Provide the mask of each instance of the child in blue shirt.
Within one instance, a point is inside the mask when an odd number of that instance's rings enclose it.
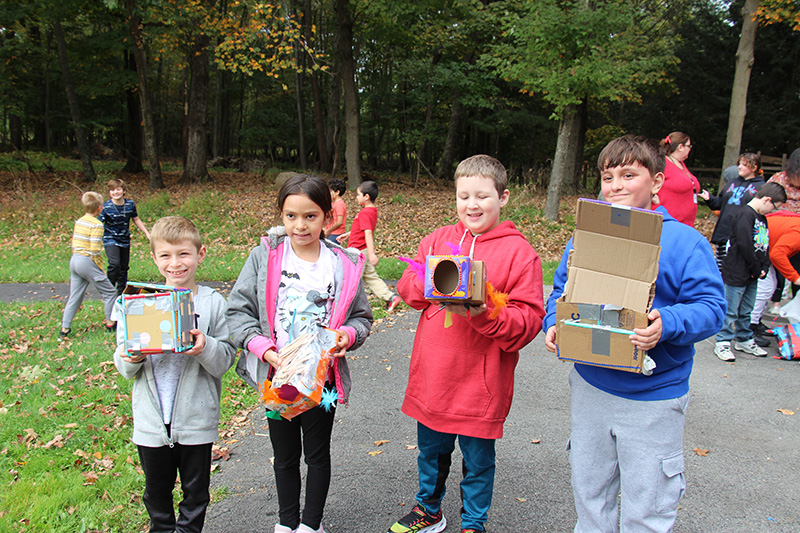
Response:
[[[685,489],[683,451],[683,432],[695,343],[715,334],[722,324],[726,309],[723,285],[709,242],[695,229],[676,220],[661,206],[655,210],[663,215],[659,269],[648,328],[635,330],[630,342],[646,351],[656,364],[652,376],[576,363],[570,377],[572,415],[571,419],[570,458],[574,499],[578,518],[574,532],[670,531],[675,521],[679,501]],[[664,182],[665,157],[654,141],[628,135],[611,141],[598,157],[603,197],[613,204],[648,210]],[[556,351],[556,301],[563,293],[567,275],[567,258],[573,246],[570,239],[555,275],[553,291],[548,300],[544,325],[547,350]]]
[[[104,203],[103,209],[98,218],[104,225],[103,243],[108,261],[107,275],[111,283],[116,287],[117,295],[121,295],[127,284],[130,255],[130,224],[131,220],[150,240],[150,235],[145,225],[139,218],[135,204],[131,199],[125,198],[126,188],[124,181],[120,179],[110,179],[108,184],[110,199]]]

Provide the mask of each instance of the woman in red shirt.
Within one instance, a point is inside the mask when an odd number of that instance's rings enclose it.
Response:
[[[693,227],[697,211],[697,200],[701,187],[699,181],[688,169],[685,164],[692,147],[691,140],[687,134],[677,131],[671,133],[660,142],[666,153],[665,179],[664,184],[658,194],[659,204],[665,207],[670,214],[679,221]]]

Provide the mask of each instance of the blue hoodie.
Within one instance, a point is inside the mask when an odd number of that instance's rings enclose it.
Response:
[[[662,206],[655,209],[664,215],[660,246],[659,269],[652,308],[660,310],[663,327],[662,336],[659,343],[647,353],[657,365],[651,376],[582,364],[575,365],[577,371],[588,383],[610,394],[632,400],[649,401],[678,398],[688,392],[694,353],[694,344],[715,334],[721,328],[726,310],[724,286],[708,240],[695,229],[677,221]],[[543,328],[545,332],[556,323],[556,301],[562,294],[566,281],[568,256],[573,247],[571,238],[555,274],[553,291],[548,299]]]

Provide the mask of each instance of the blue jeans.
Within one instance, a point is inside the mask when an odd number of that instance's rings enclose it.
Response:
[[[463,458],[462,467],[464,478],[460,485],[462,504],[462,528],[483,530],[492,500],[495,469],[495,440],[437,432],[418,422],[418,449],[419,491],[415,499],[430,513],[435,514],[439,512],[445,491],[445,482],[449,473],[452,453],[455,448],[455,440],[458,439]]]
[[[755,302],[757,291],[757,282],[753,281],[746,286],[740,287],[736,287],[725,284],[725,295],[727,303],[727,310],[723,326],[716,336],[716,342],[730,341],[745,342],[753,338],[754,334],[750,328],[750,318]]]

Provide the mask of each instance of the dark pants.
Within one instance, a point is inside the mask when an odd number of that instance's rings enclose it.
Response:
[[[268,418],[269,431],[274,453],[274,471],[278,496],[280,524],[294,530],[301,524],[300,509],[301,477],[300,470],[300,459],[303,451],[307,468],[307,484],[302,523],[317,531],[320,527],[331,479],[331,466],[330,443],[335,413],[335,408],[327,413],[324,408],[317,406],[289,420]]]
[[[206,512],[210,499],[209,487],[212,443],[200,445],[186,445],[176,444],[171,448],[167,446],[153,448],[151,447],[137,446],[142,468],[145,474],[145,488],[143,500],[150,517],[150,533],[168,532],[193,533],[202,531]],[[176,523],[173,507],[173,491],[178,471],[180,475],[183,498],[179,505],[179,515]]]
[[[127,284],[130,256],[130,247],[121,247],[113,245],[106,245],[105,250],[108,261],[108,270],[107,275],[111,283],[116,287],[117,295],[121,295]]]

